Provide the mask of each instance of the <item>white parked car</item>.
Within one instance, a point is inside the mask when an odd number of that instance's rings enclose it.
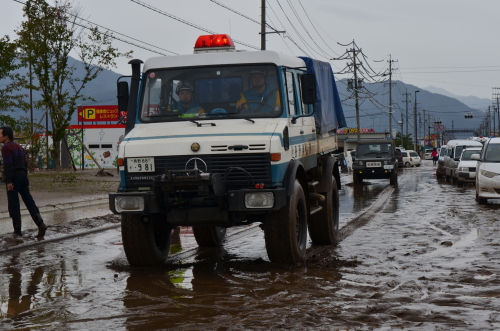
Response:
[[[447,144],[447,154],[444,158],[444,162],[445,176],[447,181],[453,182],[458,179],[458,175],[457,170],[460,159],[460,155],[465,148],[476,147],[480,148],[483,146],[481,142],[470,140],[450,140]]]
[[[424,160],[432,160],[432,150],[427,150],[424,154]]]
[[[462,186],[466,183],[475,183],[476,177],[476,171],[477,161],[470,158],[474,154],[480,154],[482,149],[478,147],[471,147],[463,150],[462,155],[461,153],[460,159],[457,170],[458,178],[457,182],[458,186]]]
[[[414,167],[412,166],[420,167],[422,163],[420,157],[415,151],[411,150],[404,150],[406,151],[402,151],[403,161],[404,166],[407,167]]]
[[[475,154],[471,157],[473,160],[477,160],[476,187],[476,199],[479,204],[486,204],[488,199],[500,199],[500,138],[490,138],[485,144],[481,154]]]

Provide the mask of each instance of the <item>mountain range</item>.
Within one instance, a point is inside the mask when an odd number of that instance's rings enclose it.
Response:
[[[426,114],[426,126],[428,127],[428,116],[432,117],[430,126],[434,126],[434,121],[440,120],[448,128],[477,129],[485,116],[485,110],[492,101],[488,99],[483,99],[473,96],[461,96],[455,95],[441,88],[430,86],[426,88],[422,88],[399,81],[393,81],[392,90],[393,114],[393,127],[400,131],[401,126],[399,122],[403,122],[403,130],[406,134],[406,109],[408,105],[409,131],[413,134],[413,115],[415,91],[420,91],[417,95],[418,108],[417,122],[421,131],[423,127],[423,114]],[[388,131],[389,127],[388,107],[389,103],[389,84],[386,82],[364,83],[363,93],[359,93],[360,127],[372,127],[377,131]],[[82,106],[99,105],[116,105],[116,87],[117,79],[122,75],[109,70],[103,70],[97,78],[89,83],[82,94],[96,100],[95,102],[89,101],[81,104]],[[337,80],[337,85],[343,105],[348,127],[356,127],[356,113],[354,105],[354,92],[347,89],[347,79]],[[76,68],[75,75],[83,75],[83,65],[78,61],[73,59]],[[35,121],[42,116],[43,110],[34,110]],[[465,113],[473,113],[473,118],[464,118]],[[78,122],[76,113],[71,122],[75,124]],[[41,96],[35,90],[34,95],[35,100]],[[406,99],[404,93],[408,93],[408,103],[404,102]],[[16,116],[25,115],[20,110]],[[470,137],[473,133],[465,133]],[[22,74],[28,74],[25,70]]]

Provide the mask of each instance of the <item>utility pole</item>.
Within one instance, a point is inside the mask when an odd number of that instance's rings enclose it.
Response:
[[[404,103],[405,101],[406,107],[406,117],[405,115],[406,123],[406,135],[409,135],[408,122],[409,122],[408,111],[408,105],[409,101],[408,99],[409,93],[406,91],[407,92],[402,94],[406,96]],[[407,148],[406,147],[408,143],[408,137],[405,145],[403,142],[403,147]]]
[[[265,6],[266,0],[261,0],[261,50],[266,50],[266,25],[265,14],[266,8]]]
[[[353,60],[354,76],[354,80],[355,100],[356,120],[357,126],[357,142],[361,141],[360,140],[360,125],[359,110],[358,89],[357,69],[356,56],[356,51],[354,47],[350,50],[353,52]],[[353,39],[353,43],[354,45],[354,41]]]
[[[414,109],[414,149],[417,153],[418,152],[417,149],[417,93],[421,91],[418,90],[414,92],[415,96]]]
[[[425,135],[426,129],[425,131],[426,125],[426,111],[428,111],[424,109],[422,110],[423,114],[423,144],[425,148]]]
[[[388,56],[390,56],[389,65],[389,124],[390,138],[393,139],[392,132],[392,62],[398,62],[391,59],[391,55]]]

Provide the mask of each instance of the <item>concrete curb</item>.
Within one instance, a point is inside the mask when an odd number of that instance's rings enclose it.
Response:
[[[40,213],[44,213],[72,209],[86,207],[94,206],[96,205],[107,204],[109,200],[108,198],[100,198],[96,199],[87,201],[81,201],[66,203],[55,205],[48,205],[41,207],[39,207]],[[8,218],[10,217],[8,212],[0,212],[0,219]],[[21,209],[21,216],[29,215],[29,211],[26,209]]]

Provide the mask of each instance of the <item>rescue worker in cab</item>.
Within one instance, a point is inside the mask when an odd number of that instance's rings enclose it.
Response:
[[[280,98],[279,93],[277,89],[271,89],[266,85],[267,77],[265,70],[252,70],[250,73],[250,78],[251,88],[248,90],[241,93],[240,98],[236,103],[236,108],[242,113],[265,112],[270,112],[281,107]]]
[[[203,109],[194,99],[194,90],[191,84],[181,81],[177,84],[176,93],[180,99],[173,104],[168,106],[168,112],[179,113],[179,115],[186,114],[199,114],[204,113]]]

